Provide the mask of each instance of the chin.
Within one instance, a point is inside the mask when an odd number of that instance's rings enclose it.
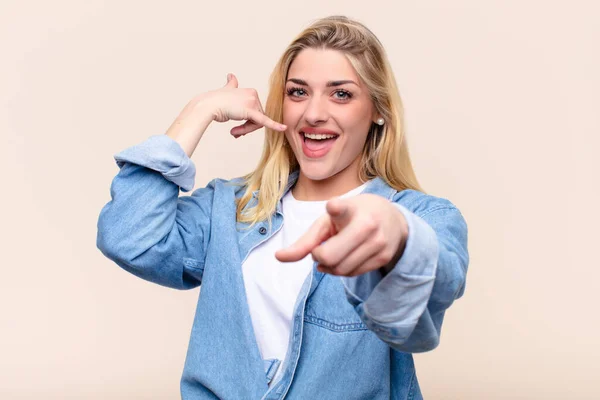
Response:
[[[335,175],[335,171],[330,167],[325,166],[320,163],[314,163],[314,165],[309,165],[303,164],[305,165],[300,164],[300,172],[307,178],[314,181],[318,181],[325,180]]]

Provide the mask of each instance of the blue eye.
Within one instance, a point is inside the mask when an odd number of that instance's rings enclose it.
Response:
[[[306,90],[302,88],[298,87],[291,87],[285,90],[288,96],[297,98],[299,97],[306,96],[307,94]],[[339,100],[346,101],[353,97],[352,93],[343,89],[339,89],[334,92],[334,97]]]
[[[288,89],[287,90],[287,94],[290,96],[296,97],[300,97],[306,93],[304,89],[296,87],[292,87]],[[298,92],[301,92],[301,94],[296,93]]]
[[[349,92],[345,90],[341,90],[341,89],[335,92],[336,95],[341,95],[341,98],[340,96],[336,96],[338,99],[343,100],[347,100],[351,98],[352,96],[353,95]]]

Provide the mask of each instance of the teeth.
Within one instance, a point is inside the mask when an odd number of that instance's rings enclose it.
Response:
[[[338,135],[328,134],[314,134],[304,133],[303,131],[303,133],[306,139],[307,138],[315,140],[322,140],[336,137]]]

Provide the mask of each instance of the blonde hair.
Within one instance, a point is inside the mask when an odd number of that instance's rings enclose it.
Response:
[[[359,179],[364,182],[378,176],[396,190],[412,189],[422,191],[413,170],[405,137],[402,103],[393,73],[382,44],[366,26],[343,16],[332,16],[317,20],[297,36],[281,56],[270,77],[270,90],[266,105],[265,114],[275,121],[283,121],[283,102],[288,70],[296,57],[303,49],[310,48],[338,50],[344,54],[368,89],[375,108],[385,121],[383,126],[372,123],[361,157]],[[270,219],[285,189],[291,171],[299,166],[284,134],[265,127],[265,138],[262,156],[255,170],[242,178],[242,183],[246,188],[244,194],[237,200],[237,221],[251,224]],[[259,190],[257,201],[251,208],[249,204],[253,197],[253,192]]]

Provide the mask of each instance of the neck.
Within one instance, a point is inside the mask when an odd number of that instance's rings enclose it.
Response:
[[[358,176],[358,170],[357,166],[351,165],[329,178],[318,180],[314,180],[309,178],[300,171],[297,182],[292,189],[294,198],[301,201],[321,201],[328,200],[334,197],[342,195],[362,184]]]

